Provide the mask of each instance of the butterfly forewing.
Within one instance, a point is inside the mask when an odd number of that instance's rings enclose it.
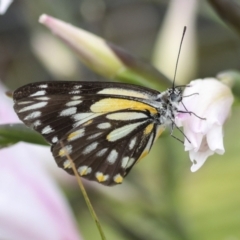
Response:
[[[135,85],[121,83],[109,82],[80,82],[60,81],[52,82],[47,82],[31,83],[21,87],[17,89],[14,93],[14,100],[17,101],[26,97],[32,96],[56,95],[56,94],[63,95],[70,95],[99,94],[105,94],[114,95],[129,96],[150,99],[155,98],[155,96],[159,94],[159,92],[148,88]]]
[[[119,83],[89,82],[43,82],[26,85],[18,89],[14,92],[14,99],[15,103],[14,108],[20,119],[28,126],[33,128],[45,137],[48,142],[52,144],[52,151],[56,161],[59,166],[72,174],[72,170],[66,156],[66,151],[73,160],[77,168],[80,175],[88,179],[97,181],[107,185],[111,185],[121,183],[123,179],[138,159],[146,155],[149,151],[158,134],[158,128],[155,122],[158,112],[156,108],[152,102],[159,93],[157,91],[133,85]],[[63,150],[61,143],[66,147]]]

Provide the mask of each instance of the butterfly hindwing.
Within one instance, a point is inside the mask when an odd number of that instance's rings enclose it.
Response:
[[[155,138],[155,126],[152,122],[151,116],[149,116],[147,112],[141,111],[129,111],[127,112],[121,111],[105,114],[92,119],[90,123],[87,122],[74,129],[67,133],[65,137],[52,148],[53,154],[59,167],[63,168],[71,174],[74,174],[67,156],[68,154],[74,162],[77,169],[80,175],[90,180],[94,180],[100,182],[105,185],[112,185],[120,183],[139,158],[149,152],[150,149]],[[126,115],[127,113],[130,119],[119,120],[118,118],[121,114]]]

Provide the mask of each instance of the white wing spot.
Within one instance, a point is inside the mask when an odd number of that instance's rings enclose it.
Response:
[[[146,122],[144,121],[140,122],[139,122],[131,124],[126,125],[122,127],[116,129],[110,132],[107,136],[107,140],[113,142],[125,137],[126,136],[136,129],[136,128]]]
[[[82,92],[79,90],[72,90],[74,91],[70,91],[69,94],[80,94]]]
[[[19,111],[19,112],[23,112],[35,109],[41,108],[47,105],[49,103],[47,102],[38,102],[40,103],[36,103],[32,105],[28,106],[25,107],[20,110]]]
[[[108,122],[104,123],[101,123],[97,125],[97,128],[102,129],[107,129],[111,127],[111,124]]]
[[[92,168],[87,166],[82,166],[78,168],[78,171],[81,176],[89,174],[92,172]]]
[[[40,120],[36,120],[33,124],[33,128],[34,126],[35,128],[41,125],[41,121]]]
[[[96,149],[98,144],[98,142],[94,142],[92,143],[85,148],[82,153],[84,154],[84,155],[89,153]]]
[[[73,141],[84,136],[85,132],[85,130],[83,127],[82,129],[75,131],[69,134],[67,140],[70,141],[68,142]]]
[[[73,115],[77,112],[77,108],[75,107],[70,107],[70,108],[62,110],[59,115],[62,116],[69,116]]]
[[[94,139],[95,138],[101,135],[103,133],[101,132],[94,134],[89,136],[87,139],[88,140]]]
[[[118,174],[114,176],[113,180],[117,183],[122,183],[123,179],[124,178],[120,175],[122,174]]]
[[[75,101],[71,101],[67,103],[66,102],[66,106],[71,107],[71,106],[75,106],[81,103],[83,101],[79,100],[73,100]]]
[[[133,137],[135,138],[131,139],[129,146],[129,150],[132,150],[134,147],[136,143],[137,137]]]
[[[126,168],[127,164],[129,160],[129,157],[125,156],[127,157],[122,158],[121,168],[122,166],[122,168]]]
[[[44,127],[41,132],[43,134],[48,134],[52,132],[54,132],[54,130],[50,127],[52,126],[47,125],[49,126]]]
[[[77,85],[73,86],[73,89],[78,89],[82,87],[81,85]]]
[[[25,120],[29,120],[34,119],[40,116],[41,116],[41,112],[39,111],[34,111],[36,112],[32,112],[23,119]]]
[[[24,101],[23,102],[19,102],[16,104],[20,105],[23,105],[33,103],[33,101]]]
[[[39,85],[39,88],[47,88],[49,86],[46,84],[41,84],[43,85]]]
[[[75,96],[71,97],[71,100],[77,100],[81,99],[81,96]]]
[[[35,93],[30,95],[31,97],[35,96],[39,96],[47,94],[46,93],[46,91],[45,90],[41,90],[36,92]]]
[[[143,153],[148,153],[150,150],[152,143],[153,138],[153,134],[152,133],[145,148],[143,151]]]
[[[109,177],[109,175],[105,175],[101,172],[96,172],[95,177],[96,175],[96,177],[99,182],[103,182],[107,180]]]
[[[52,138],[52,143],[57,143],[58,141],[58,136],[57,138],[56,136]]]
[[[105,149],[102,149],[98,152],[97,152],[96,156],[101,157],[102,156],[107,152],[108,148],[103,148]]]
[[[61,157],[66,156],[68,153],[68,155],[71,154],[72,150],[72,146],[71,145],[68,145],[64,146],[61,150],[60,148],[59,155]]]
[[[80,121],[84,119],[86,119],[86,121],[92,118],[88,118],[94,115],[93,113],[79,113],[72,116],[72,117],[74,121]]]
[[[74,121],[77,121],[75,122],[77,123],[73,124],[73,128],[77,127],[86,122],[98,116],[102,115],[102,113],[97,114],[91,113],[79,113],[72,116],[72,117]]]
[[[106,88],[104,89],[99,91],[98,94],[107,94],[120,95],[136,97],[143,98],[145,99],[149,98],[148,95],[142,92],[134,90],[130,90],[118,88]]]
[[[46,97],[42,97],[34,98],[37,100],[46,101],[50,99],[51,98],[44,96]]]
[[[124,121],[134,120],[138,119],[142,119],[147,118],[147,115],[143,114],[145,113],[137,112],[121,112],[117,113],[112,113],[107,115],[106,118],[113,120]]]
[[[117,159],[118,155],[118,153],[114,148],[110,153],[107,158],[107,160],[110,164],[114,164]]]
[[[132,166],[134,164],[135,160],[134,158],[130,158],[127,164],[126,168],[128,168]]]
[[[69,160],[65,160],[63,164],[64,169],[69,168],[71,168],[71,162]]]

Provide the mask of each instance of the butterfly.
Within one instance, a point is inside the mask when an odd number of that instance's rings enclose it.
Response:
[[[72,159],[80,176],[100,183],[108,186],[120,184],[137,162],[148,154],[153,144],[161,134],[164,129],[168,126],[174,127],[174,120],[177,113],[178,106],[182,99],[182,91],[177,87],[170,88],[163,92],[156,91],[145,87],[122,83],[108,82],[82,82],[54,81],[52,82],[46,82],[32,83],[21,87],[16,90],[13,95],[14,101],[14,109],[21,121],[41,134],[51,145],[51,150],[58,166],[71,174],[74,174],[68,155]]]

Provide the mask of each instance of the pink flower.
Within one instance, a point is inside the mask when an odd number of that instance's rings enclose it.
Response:
[[[36,146],[29,144],[19,143],[11,147],[0,149],[0,235],[0,239],[14,239],[23,240],[27,239],[42,240],[47,240],[51,239],[58,240],[77,240],[81,238],[78,232],[70,209],[64,197],[53,180],[47,172],[44,165],[40,160],[47,156],[46,151],[51,152],[45,147]],[[13,111],[11,99],[7,98],[4,92],[4,88],[0,85],[0,124],[17,122],[17,117]]]
[[[215,153],[222,155],[225,151],[223,143],[223,125],[230,114],[231,108],[233,101],[233,96],[229,87],[213,78],[207,78],[203,80],[195,80],[190,83],[190,87],[186,87],[183,94],[183,101],[184,107],[181,103],[178,111],[189,111],[195,114],[179,113],[176,120],[178,126],[182,126],[183,130],[189,141],[185,137],[185,151],[189,151],[190,160],[194,163],[191,168],[192,173],[196,171],[203,165],[207,158]],[[204,120],[200,118],[206,118]]]
[[[76,240],[80,238],[76,228],[72,214],[63,196],[52,179],[49,176],[38,161],[34,161],[34,155],[26,149],[25,145],[21,143],[9,148],[5,148],[0,150],[0,208],[0,239],[15,239],[22,240],[26,239],[43,240],[47,240],[51,239],[58,240]]]
[[[56,163],[53,157],[49,148],[50,147],[24,143],[22,143],[22,147],[24,148],[30,153],[34,156],[34,161],[38,161],[42,166],[44,168],[56,179],[62,184],[60,185],[68,185],[68,187],[73,187],[77,186],[76,183],[75,178],[66,173],[57,167]],[[7,90],[0,82],[0,124],[22,123],[21,122],[16,114],[13,109],[13,101],[11,98],[7,97],[5,93]]]

